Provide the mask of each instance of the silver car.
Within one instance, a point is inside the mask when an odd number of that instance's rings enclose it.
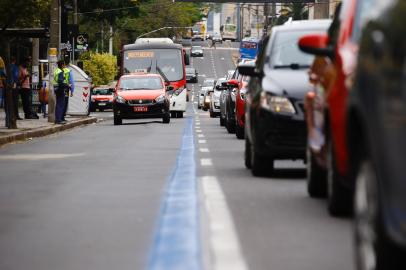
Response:
[[[213,88],[216,82],[214,78],[206,78],[203,82],[203,84],[202,85],[198,85],[202,88],[199,90],[198,97],[198,109],[203,108],[205,95],[207,91],[211,91]]]
[[[223,82],[226,82],[226,78],[224,77],[218,79],[214,88],[214,91],[211,96],[210,106],[209,110],[210,114],[210,117],[214,118],[215,117],[220,115],[220,101],[221,93],[227,88],[222,85]]]

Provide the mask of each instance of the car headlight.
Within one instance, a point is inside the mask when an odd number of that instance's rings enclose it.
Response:
[[[279,96],[274,96],[268,93],[264,92],[262,92],[261,97],[261,102],[260,100],[261,107],[267,110],[278,113],[293,114],[296,112],[294,107],[290,100],[288,98]]]
[[[165,95],[163,94],[162,94],[156,98],[155,99],[156,103],[163,103],[165,99]]]
[[[118,103],[126,103],[126,100],[122,97],[118,95],[117,94],[116,101]]]

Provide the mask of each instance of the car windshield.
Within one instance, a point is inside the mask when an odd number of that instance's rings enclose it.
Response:
[[[298,42],[299,38],[309,33],[319,32],[318,31],[306,30],[297,30],[293,31],[281,31],[276,33],[275,39],[271,48],[271,53],[270,60],[269,64],[275,69],[280,68],[290,68],[294,69],[303,68],[308,68],[312,62],[314,58],[312,55],[304,53],[300,50],[298,46]]]
[[[214,84],[214,80],[205,80],[203,83],[202,87],[204,87],[213,86]]]
[[[200,46],[192,46],[192,50],[202,50],[202,47]]]
[[[181,51],[177,49],[153,49],[149,50],[134,50],[126,51],[124,57],[124,69],[125,73],[137,72],[140,70],[144,70],[148,72],[154,72],[158,73],[164,77],[169,81],[177,81],[182,80],[184,75],[183,71],[183,67],[182,56]]]
[[[107,88],[99,88],[97,89],[93,89],[92,94],[95,95],[113,95],[113,89]]]
[[[161,79],[157,77],[132,77],[128,78],[125,78],[121,79],[120,84],[120,90],[158,90],[163,88],[163,85]]]

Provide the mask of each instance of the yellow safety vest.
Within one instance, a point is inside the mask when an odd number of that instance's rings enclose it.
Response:
[[[63,72],[64,79],[63,83],[67,85],[69,84],[69,82],[70,70],[68,68],[64,68],[62,71],[60,68],[57,68],[54,73],[54,85],[58,85],[58,78],[60,73]]]

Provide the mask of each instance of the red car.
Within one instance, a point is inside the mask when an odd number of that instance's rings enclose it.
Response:
[[[354,182],[349,172],[348,155],[346,136],[347,119],[346,110],[348,95],[348,90],[351,85],[357,61],[358,47],[358,42],[353,39],[354,19],[358,0],[347,0],[337,9],[335,18],[327,34],[308,35],[301,38],[298,45],[303,51],[316,55],[315,59],[310,70],[310,80],[314,86],[313,90],[308,93],[305,100],[306,118],[308,133],[308,149],[307,162],[308,172],[308,194],[313,197],[320,197],[327,194],[328,200],[328,209],[331,215],[340,215],[347,214],[352,211],[352,205]]]
[[[173,86],[169,86],[165,87],[165,83],[162,77],[157,74],[134,74],[130,75],[124,75],[120,77],[115,90],[113,103],[114,119],[114,125],[122,125],[122,119],[153,118],[162,118],[163,123],[170,123],[170,114],[169,110],[170,104],[169,97],[165,90],[173,91]]]
[[[112,88],[107,85],[101,85],[103,86],[94,87],[96,88],[92,89],[91,96],[90,111],[95,112],[97,108],[99,111],[103,111],[106,109],[112,109],[113,98],[114,88]]]
[[[236,137],[239,139],[244,139],[245,129],[245,93],[246,95],[249,80],[248,76],[239,75],[238,79],[239,81],[239,86],[236,91],[235,117],[236,119]],[[252,60],[244,62],[246,64],[255,64],[255,60]]]

